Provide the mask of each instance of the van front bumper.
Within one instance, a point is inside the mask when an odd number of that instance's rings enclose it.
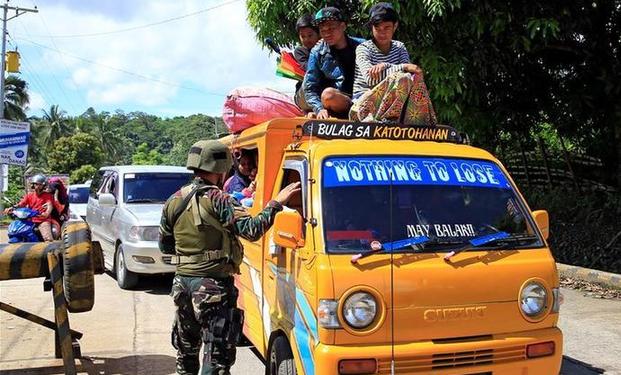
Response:
[[[492,336],[488,339],[476,340],[448,340],[428,341],[403,344],[396,344],[394,348],[395,362],[395,374],[441,374],[445,375],[482,374],[547,374],[559,374],[562,358],[562,332],[557,327]],[[378,366],[376,374],[391,374],[391,345],[364,346],[344,346],[319,344],[314,350],[315,374],[339,374],[339,362],[348,359],[376,359]],[[552,341],[556,344],[554,354],[537,358],[527,358],[526,349],[527,345],[546,342]],[[308,358],[301,363],[308,363]]]
[[[123,250],[125,257],[125,261],[127,269],[132,272],[142,274],[174,273],[176,269],[175,265],[170,265],[170,256],[167,256],[161,252],[156,241],[140,241],[138,242],[127,242],[123,243]]]

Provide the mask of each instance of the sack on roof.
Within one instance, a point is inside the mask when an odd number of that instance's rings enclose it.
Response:
[[[289,118],[303,116],[303,113],[290,97],[282,93],[266,88],[242,87],[232,90],[225,100],[223,110],[223,120],[227,126],[230,132],[235,133],[239,132],[250,127],[275,118]]]

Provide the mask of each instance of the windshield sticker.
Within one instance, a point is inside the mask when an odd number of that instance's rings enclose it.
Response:
[[[457,238],[464,237],[476,237],[476,230],[472,224],[421,224],[419,225],[406,225],[406,232],[408,237],[419,237],[423,236],[428,237],[453,237]]]
[[[135,177],[136,177],[134,173],[128,173],[124,175],[125,179],[135,179]]]
[[[492,162],[477,160],[430,158],[409,158],[387,157],[363,158],[350,157],[352,158],[330,158],[324,162],[323,171],[323,187],[382,185],[445,185],[470,186],[511,189],[510,184],[498,166]]]

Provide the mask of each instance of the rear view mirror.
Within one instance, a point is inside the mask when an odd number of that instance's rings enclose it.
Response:
[[[116,199],[113,194],[107,193],[103,193],[99,194],[98,199],[100,206],[115,206],[117,202],[116,203]]]
[[[275,217],[273,228],[273,233],[274,243],[279,246],[286,248],[296,249],[300,247],[304,246],[304,242],[302,230],[303,226],[303,219],[297,211],[283,211],[278,213]]]
[[[532,212],[532,214],[536,222],[536,223],[544,238],[545,239],[547,240],[549,236],[549,216],[547,211],[545,210],[537,210]]]

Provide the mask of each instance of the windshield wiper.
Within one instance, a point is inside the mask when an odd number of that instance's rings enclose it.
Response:
[[[129,199],[125,202],[128,203],[157,203],[161,202],[161,200],[152,198],[136,198],[132,199]]]
[[[356,263],[361,259],[373,254],[377,253],[381,251],[390,252],[408,247],[413,247],[419,244],[429,241],[429,238],[425,236],[419,236],[391,242],[380,245],[381,247],[362,253],[357,254],[352,257],[351,262]]]
[[[495,233],[479,236],[471,239],[462,247],[448,253],[444,256],[444,260],[448,260],[455,255],[467,250],[485,245],[489,246],[492,245],[503,245],[502,249],[514,248],[516,244],[522,244],[526,242],[531,242],[536,241],[539,239],[536,235],[516,234],[512,235],[504,231],[500,231]]]

